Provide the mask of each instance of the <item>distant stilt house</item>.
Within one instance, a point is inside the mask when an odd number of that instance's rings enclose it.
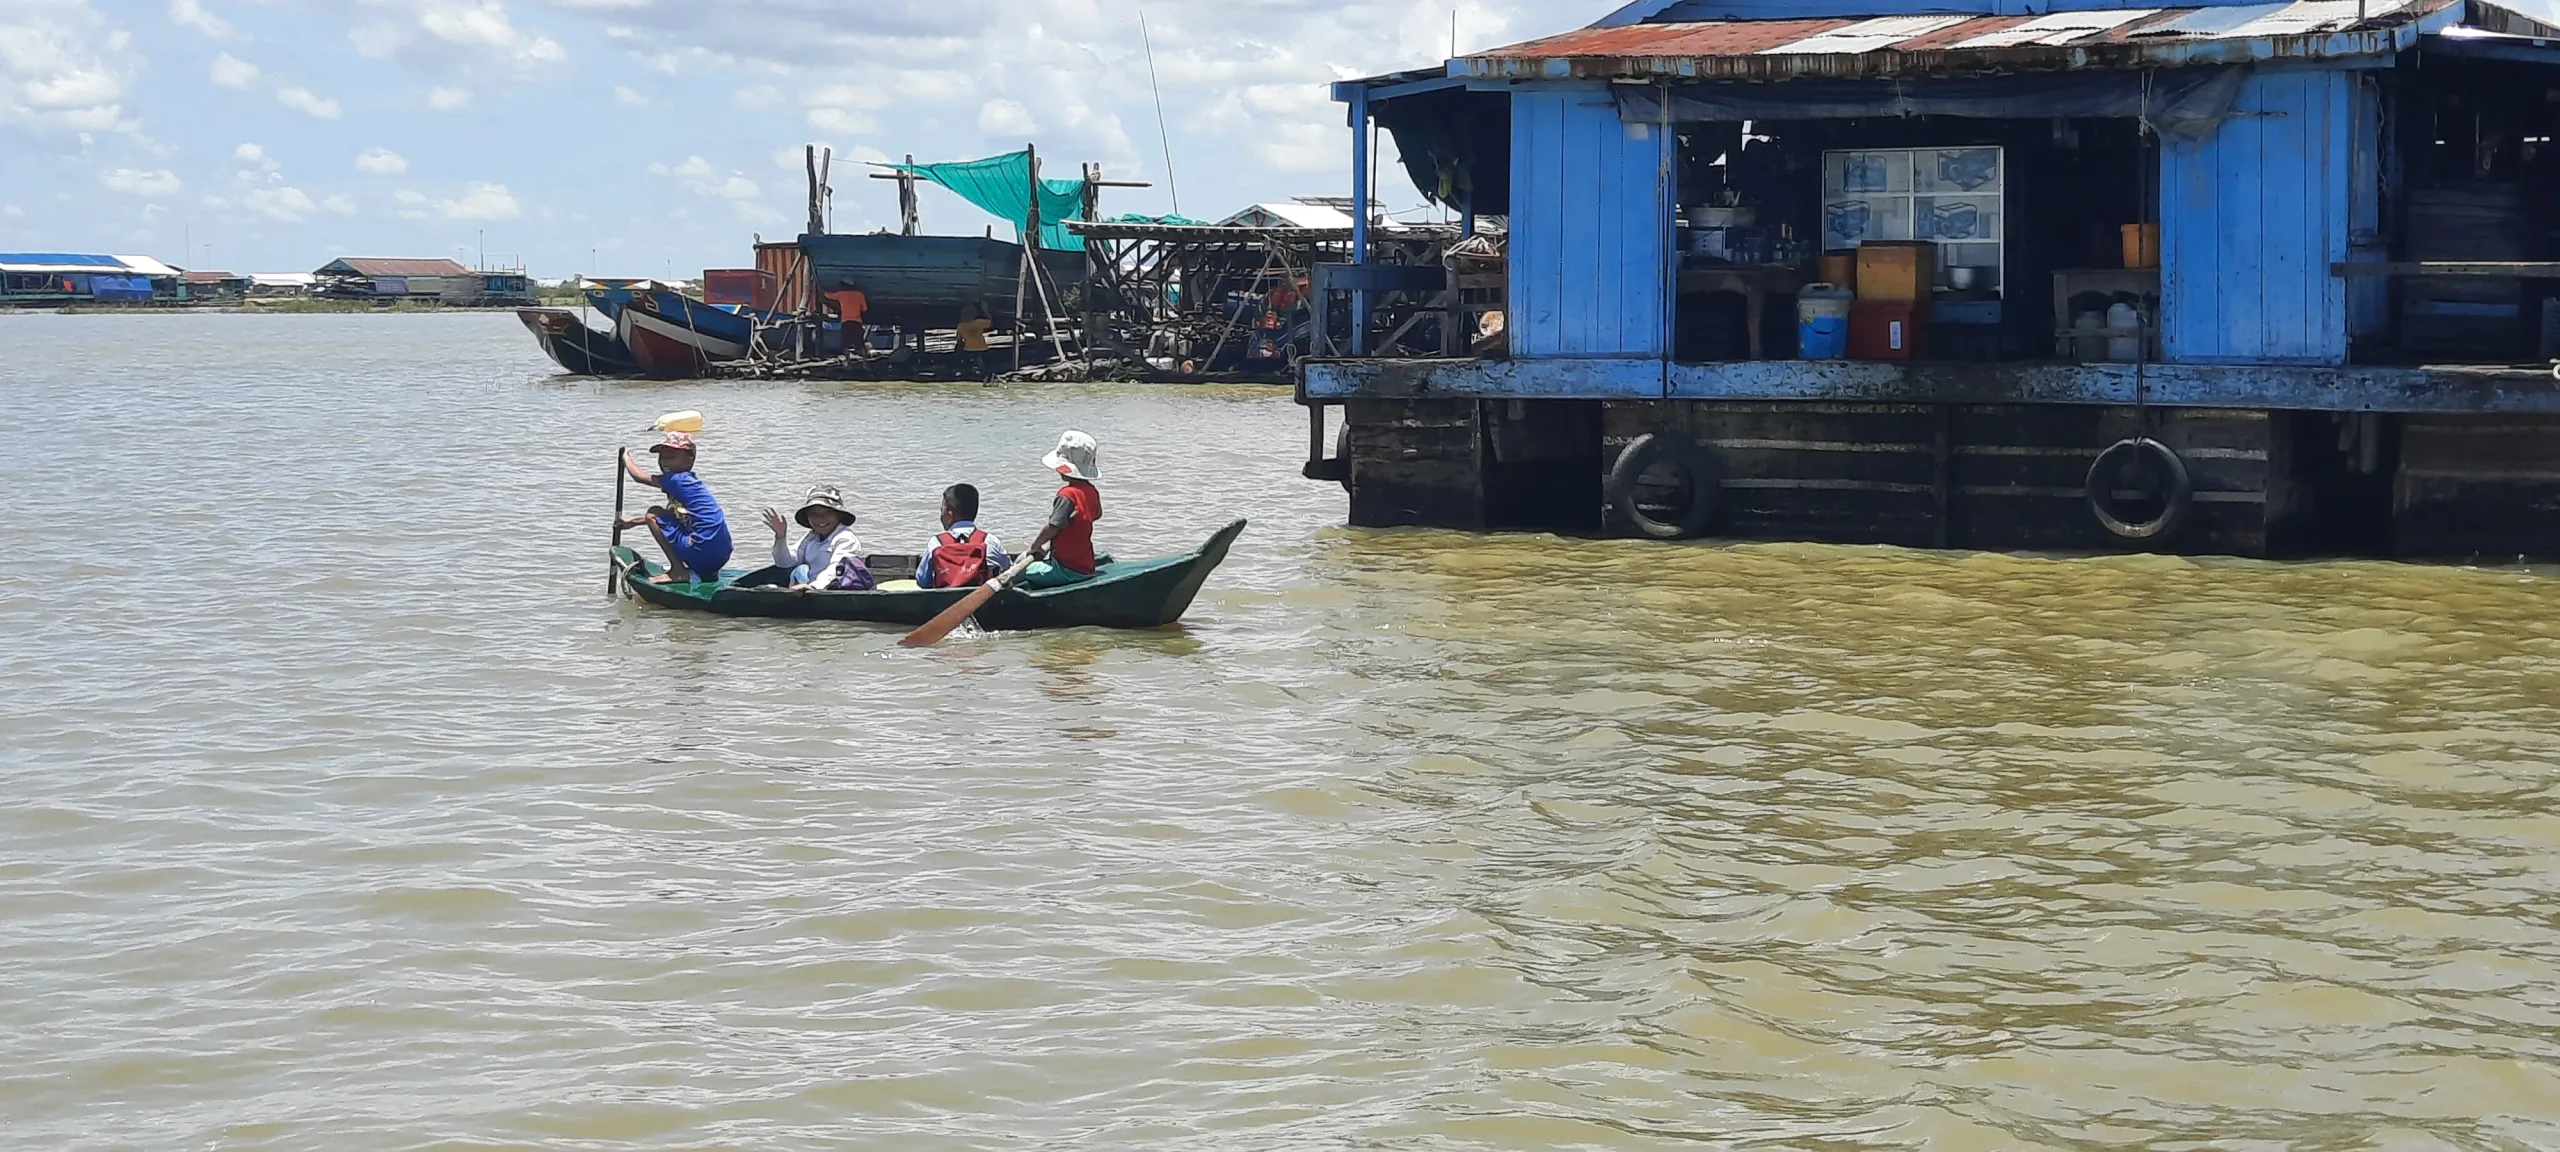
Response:
[[[471,271],[457,261],[441,258],[385,258],[349,257],[335,260],[315,270],[315,294],[329,298],[441,303],[447,279],[468,279]]]
[[[250,277],[226,271],[204,270],[187,270],[182,277],[188,301],[197,303],[238,301],[247,295],[250,285]]]
[[[255,298],[268,299],[296,298],[311,295],[315,291],[316,277],[309,273],[256,273],[248,276],[248,295]]]
[[[315,294],[330,298],[422,303],[458,306],[529,306],[537,302],[530,279],[521,268],[472,270],[453,260],[440,258],[427,259],[353,257],[337,259],[315,271]]]

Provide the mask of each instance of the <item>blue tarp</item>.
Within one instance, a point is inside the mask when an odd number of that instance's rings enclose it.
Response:
[[[111,256],[86,254],[44,253],[0,253],[0,264],[52,265],[57,266],[88,266],[120,271],[125,268],[122,262]]]
[[[115,275],[100,273],[89,276],[91,295],[95,300],[117,302],[147,302],[153,299],[152,283],[148,277],[133,275]]]
[[[1018,238],[1027,230],[1032,204],[1031,155],[1028,150],[974,161],[891,166],[893,170],[911,173],[939,184],[986,211],[1016,224]],[[1067,230],[1066,221],[1083,218],[1086,186],[1082,180],[1043,180],[1039,181],[1040,246],[1052,250],[1083,251],[1085,241]]]
[[[2231,113],[2250,71],[2245,67],[2180,69],[2161,73],[2097,72],[1928,80],[1816,80],[1682,85],[1671,90],[1671,122],[1724,121],[1773,121],[1931,116],[1992,119],[2146,118],[2163,137],[2194,140],[2211,134]],[[1631,123],[1656,123],[1665,119],[1659,88],[1626,85],[1616,91],[1621,120]]]

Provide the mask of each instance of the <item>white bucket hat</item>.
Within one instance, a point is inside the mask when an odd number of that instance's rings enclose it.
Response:
[[[1098,480],[1098,447],[1094,438],[1084,432],[1071,430],[1063,433],[1056,448],[1042,460],[1045,466],[1070,478],[1090,482]]]

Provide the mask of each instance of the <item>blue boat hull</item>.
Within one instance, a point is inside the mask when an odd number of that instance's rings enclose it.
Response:
[[[535,308],[518,310],[518,315],[550,358],[571,374],[593,376],[623,376],[639,374],[639,368],[628,347],[611,333],[596,330],[583,322],[576,314],[563,309]]]

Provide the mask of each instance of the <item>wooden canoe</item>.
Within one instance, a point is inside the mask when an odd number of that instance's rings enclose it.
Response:
[[[1063,588],[1038,591],[1008,589],[993,597],[975,616],[981,627],[998,632],[1084,627],[1152,629],[1178,622],[1248,523],[1238,519],[1215,534],[1195,552],[1152,560],[1104,563],[1092,580]],[[911,627],[926,623],[967,595],[968,589],[799,593],[769,588],[739,589],[731,584],[741,573],[726,573],[720,583],[660,585],[647,580],[660,569],[626,547],[614,551],[632,593],[653,606],[736,617],[866,622]],[[920,561],[914,556],[875,556],[866,559],[876,577],[883,581],[912,579]]]

